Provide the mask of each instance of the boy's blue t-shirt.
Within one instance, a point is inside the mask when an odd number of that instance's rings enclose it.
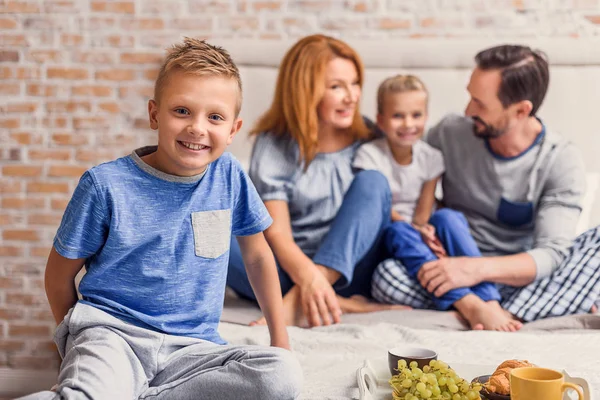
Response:
[[[217,331],[223,305],[231,235],[244,236],[258,233],[270,226],[272,220],[246,173],[231,154],[225,153],[210,165],[201,176],[179,177],[166,174],[147,165],[140,157],[155,151],[156,147],[138,149],[130,155],[92,168],[83,175],[66,210],[54,241],[54,247],[59,254],[69,259],[86,258],[87,271],[80,284],[79,289],[84,302],[103,310],[120,319],[135,325],[169,334],[194,337],[218,343],[224,343]]]

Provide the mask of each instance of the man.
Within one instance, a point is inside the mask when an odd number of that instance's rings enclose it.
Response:
[[[429,306],[429,296],[440,296],[457,287],[471,287],[485,281],[498,284],[502,297],[501,306],[511,314],[496,313],[495,319],[515,318],[526,321],[553,316],[586,312],[592,308],[600,290],[599,276],[600,266],[600,233],[597,228],[584,234],[571,246],[580,212],[585,185],[585,173],[581,155],[571,143],[546,127],[536,115],[546,93],[549,80],[548,64],[543,54],[524,46],[502,45],[482,51],[475,57],[476,65],[467,88],[471,98],[463,116],[450,115],[429,131],[428,143],[444,152],[446,171],[443,177],[444,206],[462,212],[483,257],[444,257],[424,265],[418,274],[419,285],[407,278],[393,284],[391,278],[406,275],[404,267],[396,261],[388,260],[379,265],[373,277],[373,290],[384,294],[377,300],[410,305],[421,308]],[[473,329],[517,330],[519,325],[481,321],[464,314]],[[444,225],[460,222],[447,219],[436,227],[438,235],[444,243]],[[428,244],[435,250],[435,243]]]

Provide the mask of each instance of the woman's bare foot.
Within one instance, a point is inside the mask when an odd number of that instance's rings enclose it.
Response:
[[[294,285],[283,298],[283,312],[285,324],[288,326],[294,326],[307,327],[308,325],[307,321],[302,312],[302,308],[300,302],[300,286]],[[266,320],[264,316],[259,319],[250,323],[250,326],[259,325],[266,325]]]
[[[361,295],[354,295],[348,298],[337,296],[339,304],[343,313],[364,313],[388,310],[407,310],[412,308],[410,306],[383,304],[372,301]]]
[[[485,302],[474,294],[470,294],[454,303],[455,307],[466,320],[473,330],[493,330],[507,332],[514,332],[518,330],[522,327],[522,323],[516,319],[509,313],[503,309],[497,301],[493,301]]]
[[[348,298],[337,296],[338,301],[343,313],[364,313],[389,310],[408,310],[412,307],[400,305],[381,304],[370,300],[363,296],[359,295],[354,295]],[[283,298],[283,307],[284,319],[287,326],[291,326],[308,327],[308,323],[302,312],[302,308],[300,304],[300,292],[298,286],[294,286]],[[259,325],[266,325],[266,319],[263,317],[250,323],[250,326]]]

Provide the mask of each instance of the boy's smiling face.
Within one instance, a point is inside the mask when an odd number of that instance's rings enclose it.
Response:
[[[241,127],[242,121],[236,115],[237,104],[240,95],[237,83],[234,79],[218,76],[200,76],[174,70],[169,75],[160,94],[158,101],[150,100],[148,107],[151,128],[158,131],[158,151],[143,158],[149,165],[168,174],[180,176],[191,176],[200,174],[205,170],[208,164],[220,157]]]

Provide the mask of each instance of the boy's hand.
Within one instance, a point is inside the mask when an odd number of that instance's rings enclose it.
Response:
[[[270,345],[273,347],[279,347],[284,349],[291,350],[289,342],[289,338],[286,329],[276,331],[271,334],[271,341]],[[265,317],[264,316],[259,319],[250,323],[249,326],[253,326],[260,325],[266,326],[267,324]]]
[[[292,351],[291,350],[291,349],[287,335],[286,334],[285,338],[272,338],[271,342],[271,346],[273,347],[277,347]]]

